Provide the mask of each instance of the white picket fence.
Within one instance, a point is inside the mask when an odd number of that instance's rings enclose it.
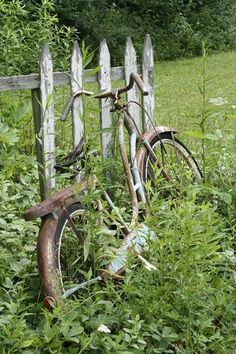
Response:
[[[154,90],[153,86],[154,76],[154,66],[153,49],[150,36],[146,35],[143,48],[142,64],[138,66],[135,50],[131,39],[127,37],[124,56],[124,66],[120,67],[111,67],[111,63],[109,50],[105,39],[100,43],[99,61],[100,71],[95,75],[88,75],[92,70],[83,70],[83,64],[81,51],[77,42],[74,43],[71,57],[70,68],[70,73],[65,73],[53,72],[53,63],[49,48],[47,44],[43,46],[40,57],[39,66],[39,74],[0,78],[0,91],[30,89],[32,94],[32,101],[36,141],[36,149],[37,159],[39,166],[39,173],[40,193],[43,200],[55,186],[55,124],[53,91],[56,86],[70,85],[72,94],[83,87],[86,82],[97,82],[100,90],[110,90],[112,86],[112,81],[123,80],[128,84],[131,71],[141,73],[144,82],[149,91],[149,95],[142,98],[142,103],[151,118],[153,118],[154,110]],[[83,102],[81,97],[77,97],[73,105],[72,112],[72,125],[73,143],[75,147],[83,135]],[[100,120],[101,130],[112,127],[112,118],[109,105],[106,100],[100,100]],[[134,117],[137,124],[142,130],[146,130],[150,128],[150,122],[146,113],[142,115],[137,105],[129,105],[129,113]],[[112,133],[104,132],[101,136],[101,142],[102,154],[104,158],[110,155],[110,150]],[[127,93],[128,100],[138,101],[138,91],[136,85],[133,89]]]

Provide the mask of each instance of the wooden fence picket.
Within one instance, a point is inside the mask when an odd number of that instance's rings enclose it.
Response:
[[[108,100],[101,99],[100,102],[100,125],[102,130],[109,130],[101,133],[101,140],[102,154],[103,158],[110,157],[111,155],[112,134],[111,130],[112,124],[112,116],[110,110],[110,105]],[[104,90],[109,91],[111,90],[111,66],[110,53],[105,39],[100,43],[99,62],[100,70],[98,74],[98,78],[100,90]]]
[[[136,52],[133,45],[132,41],[130,37],[128,37],[126,41],[124,65],[125,81],[127,85],[129,82],[130,74],[133,72],[137,72],[138,70],[137,65],[137,61]],[[140,111],[139,107],[136,104],[132,103],[128,106],[128,111],[133,118],[138,127],[141,132],[142,130],[142,120],[141,122],[139,111]],[[135,84],[132,90],[128,91],[127,94],[127,100],[130,101],[138,101],[138,89],[136,84]]]
[[[143,56],[142,65],[137,65],[136,53],[131,39],[127,38],[125,49],[124,62],[124,66],[115,67],[111,67],[111,60],[109,50],[105,39],[100,44],[99,62],[100,70],[98,74],[94,74],[93,69],[83,70],[82,56],[81,51],[77,42],[74,43],[71,58],[70,73],[57,72],[53,72],[53,65],[51,56],[48,45],[44,45],[41,52],[40,59],[39,74],[34,74],[0,78],[0,91],[30,89],[31,91],[36,141],[36,152],[39,169],[39,181],[41,198],[43,199],[55,188],[55,172],[54,168],[55,160],[55,126],[53,92],[53,88],[59,86],[70,85],[72,94],[84,87],[84,83],[98,83],[100,90],[111,90],[111,81],[124,80],[128,84],[130,72],[142,72],[144,82],[149,91],[149,95],[142,98],[142,102],[148,114],[144,114],[142,118],[137,105],[133,104],[129,105],[128,109],[140,130],[145,130],[152,129],[152,125],[148,116],[153,120],[154,112],[154,90],[153,86],[154,76],[154,65],[153,50],[150,36],[146,35],[143,51]],[[112,116],[110,110],[111,106],[109,100],[100,100],[100,126],[103,131],[101,135],[101,148],[103,158],[112,157]],[[75,100],[72,109],[72,123],[73,145],[77,145],[84,133],[83,118],[83,99],[80,97]],[[136,86],[126,94],[128,101],[138,101],[139,91]]]
[[[74,44],[71,57],[71,93],[73,94],[77,91],[81,90],[83,86],[83,72],[82,55],[77,41],[75,41]],[[76,98],[73,104],[72,111],[72,125],[73,143],[74,147],[77,145],[83,136],[84,131],[84,127],[82,119],[83,117],[83,100],[82,96]]]
[[[42,49],[40,57],[39,66],[40,85],[38,90],[34,90],[32,94],[35,130],[36,134],[36,148],[37,158],[39,165],[39,178],[41,199],[44,199],[55,186],[55,172],[54,168],[55,162],[55,130],[54,113],[53,90],[53,69],[52,58],[50,52],[49,47],[46,43]]]
[[[143,105],[147,113],[144,112],[144,129],[145,131],[153,128],[152,122],[154,121],[154,85],[153,87],[154,81],[154,62],[153,49],[151,39],[149,34],[147,34],[145,39],[143,51],[142,70],[142,74],[143,80],[149,92],[149,95],[143,97]]]

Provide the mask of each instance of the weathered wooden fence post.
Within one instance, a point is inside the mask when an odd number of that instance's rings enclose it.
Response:
[[[147,115],[144,111],[144,130],[148,130],[153,128],[152,122],[154,121],[154,66],[154,62],[153,49],[151,39],[149,34],[147,34],[145,39],[143,51],[142,68],[142,72],[143,80],[149,92],[149,95],[143,97],[143,105],[148,114]]]
[[[71,61],[71,92],[72,94],[82,89],[83,85],[83,72],[82,55],[77,41],[75,40],[72,52]],[[83,136],[84,131],[84,127],[82,119],[83,117],[83,99],[81,95],[75,99],[72,109],[72,115],[73,143],[74,147],[77,145]]]
[[[40,57],[39,70],[39,74],[40,80],[39,85],[39,89],[33,90],[32,91],[33,111],[36,136],[36,150],[39,167],[40,194],[43,200],[52,190],[55,186],[55,172],[54,168],[55,162],[55,148],[54,113],[53,90],[53,67],[52,60],[48,45],[46,43],[42,49]]]
[[[55,188],[55,172],[54,168],[55,160],[55,127],[53,93],[53,86],[59,86],[70,85],[72,94],[83,87],[85,82],[96,83],[98,82],[100,90],[111,90],[111,81],[124,80],[127,84],[131,72],[141,72],[145,83],[149,91],[149,95],[142,98],[143,105],[148,114],[144,113],[142,118],[137,105],[133,104],[129,105],[128,109],[140,130],[153,129],[154,105],[154,63],[152,43],[149,35],[146,35],[143,51],[143,57],[141,69],[137,62],[135,50],[131,39],[127,38],[125,50],[124,67],[111,67],[110,53],[105,39],[101,42],[99,59],[100,71],[97,76],[92,73],[90,77],[91,70],[85,70],[86,76],[84,75],[81,51],[76,41],[72,51],[70,73],[53,72],[53,67],[52,60],[48,45],[44,45],[41,52],[40,59],[39,74],[33,74],[21,76],[6,77],[0,78],[0,91],[17,90],[23,90],[30,89],[32,94],[32,101],[35,131],[36,141],[36,152],[39,169],[39,181],[41,198],[43,199]],[[103,158],[112,157],[112,118],[110,110],[111,107],[109,101],[100,100],[100,126],[103,131],[101,135],[101,145]],[[72,122],[73,146],[77,145],[84,133],[83,116],[83,98],[79,97],[75,100],[72,110]],[[128,101],[138,101],[139,95],[139,91],[136,86],[126,94]]]
[[[138,71],[137,64],[137,59],[135,50],[132,41],[130,37],[128,37],[126,41],[124,65],[125,81],[127,85],[129,82],[130,75],[132,72],[136,72]],[[137,125],[137,126],[141,132],[143,129],[142,121],[141,121],[139,112],[140,110],[139,108],[136,104],[132,103],[128,106],[128,111],[133,118]],[[136,83],[132,90],[128,91],[127,94],[127,100],[130,101],[138,101],[138,89]]]
[[[102,156],[105,158],[111,156],[112,132],[110,131],[112,127],[112,116],[110,110],[110,105],[108,101],[104,100],[100,100],[100,125],[102,130],[109,130],[102,132],[101,136]],[[110,53],[105,39],[100,43],[99,63],[100,69],[98,77],[100,90],[107,90],[107,91],[111,90],[111,68]]]
[[[77,91],[81,90],[83,87],[83,63],[81,51],[77,41],[75,41],[73,46],[70,65],[71,81],[71,94],[73,94]],[[73,142],[73,146],[76,147],[80,141],[84,134],[83,111],[83,97],[79,95],[75,100],[73,104],[72,111],[72,126]],[[81,177],[76,176],[76,180],[79,182]]]

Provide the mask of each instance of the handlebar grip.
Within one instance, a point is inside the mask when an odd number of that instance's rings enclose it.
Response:
[[[61,115],[61,120],[64,121],[65,121],[66,118],[69,113],[75,98],[74,96],[71,96],[67,102],[65,106]]]
[[[130,77],[130,81],[133,80],[135,81],[141,92],[143,96],[147,96],[149,93],[149,92],[140,76],[136,73],[131,73]]]

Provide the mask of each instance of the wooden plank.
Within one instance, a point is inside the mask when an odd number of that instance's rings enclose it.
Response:
[[[30,74],[28,75],[16,76],[4,77],[0,77],[0,91],[29,90],[35,89],[39,88],[39,74]],[[69,85],[71,81],[69,72],[54,72],[53,75],[54,87]],[[121,67],[115,67],[111,68],[111,75],[112,81],[124,80],[124,67],[120,66]],[[93,69],[87,69],[83,71],[84,82],[89,83],[98,83],[98,78],[97,74],[90,75],[91,72],[93,72]],[[139,66],[139,72],[141,71],[141,67]]]
[[[77,91],[81,90],[83,86],[83,63],[81,51],[77,41],[75,41],[72,52],[70,65],[71,71],[71,94],[73,94]],[[75,147],[78,145],[84,133],[84,125],[82,120],[83,116],[83,97],[79,95],[75,100],[72,107],[72,124],[73,146]],[[78,174],[75,179],[79,182],[81,178]]]
[[[82,55],[77,41],[75,41],[72,52],[71,61],[71,93],[73,94],[77,91],[81,90],[83,85],[83,74],[82,59]],[[83,135],[84,129],[82,118],[83,116],[83,100],[82,96],[76,98],[73,104],[72,111],[72,117],[73,143],[74,147],[77,146]]]
[[[124,67],[122,66],[118,66],[120,67],[111,67],[111,80],[114,81],[123,80],[124,78]]]
[[[132,41],[130,37],[128,37],[126,41],[125,54],[124,62],[125,64],[125,80],[126,84],[128,84],[130,80],[130,74],[133,72],[137,73],[137,59],[135,50]],[[136,104],[132,103],[128,106],[128,111],[129,113],[133,118],[140,132],[142,131],[142,122],[140,118],[139,112],[139,108]],[[135,84],[132,90],[128,91],[127,94],[127,100],[130,101],[138,101],[138,89],[136,84]]]
[[[25,90],[30,89],[30,90],[37,89],[39,88],[40,76],[39,74],[30,74],[28,75],[16,76],[4,77],[0,77],[0,91]],[[70,83],[70,77],[69,73],[58,72],[54,72],[53,75],[54,86],[60,86],[69,85]]]
[[[48,45],[46,43],[42,49],[40,57],[40,94],[41,116],[42,140],[42,150],[43,154],[42,158],[43,168],[44,166],[45,187],[44,196],[50,194],[51,190],[55,187],[55,172],[54,168],[55,162],[55,142],[54,113],[53,90],[53,67],[52,60]]]
[[[124,67],[122,66],[118,66],[120,67],[111,67],[111,80],[114,81],[123,80],[124,78]],[[98,76],[100,76],[96,74],[90,75],[91,72],[93,72],[93,69],[87,69],[85,70],[84,71],[84,82],[89,83],[97,83],[98,81]],[[141,65],[139,68],[140,72],[141,70]]]
[[[53,79],[54,87],[70,85],[71,80],[70,73],[68,72],[54,72],[53,75]]]
[[[99,81],[100,90],[111,90],[111,72],[110,55],[108,47],[105,39],[100,43],[99,63],[100,69],[98,77]],[[102,99],[100,102],[100,120],[101,130],[105,129],[110,130],[112,129],[112,116],[110,110],[111,107],[108,100]],[[101,134],[102,156],[106,158],[111,156],[112,146],[112,131],[106,131]]]
[[[0,80],[0,91],[16,90],[29,89],[34,89],[39,88],[39,75],[37,74],[31,74],[29,75],[19,76],[1,77]]]
[[[144,113],[144,130],[148,130],[153,128],[152,122],[154,122],[154,67],[154,62],[153,49],[151,39],[149,34],[147,34],[145,39],[143,51],[142,72],[142,74],[143,80],[146,86],[149,91],[149,95],[143,97],[143,105],[148,114]]]
[[[4,77],[0,77],[0,91],[28,90],[31,90],[39,88],[39,74],[30,74],[28,75],[16,76]],[[71,80],[69,72],[54,72],[53,77],[54,87],[70,85]],[[124,69],[123,65],[118,67],[111,67],[111,80],[114,81],[123,80],[125,76],[124,75]],[[98,78],[97,74],[90,75],[91,72],[93,72],[93,69],[85,69],[83,73],[84,82],[89,83],[98,83]],[[138,71],[141,74],[141,65],[137,65]]]

